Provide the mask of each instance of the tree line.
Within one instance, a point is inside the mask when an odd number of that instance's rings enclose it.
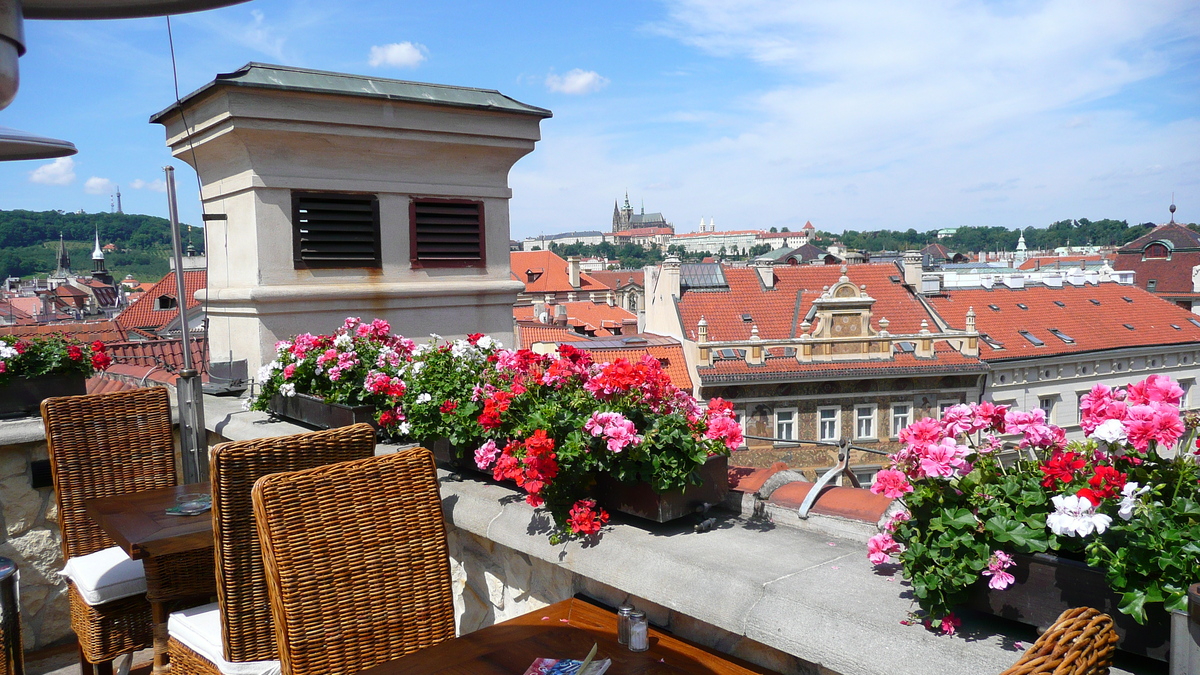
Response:
[[[911,228],[905,231],[880,230],[863,232],[848,230],[841,234],[819,232],[817,236],[826,241],[838,239],[849,249],[873,251],[918,249],[935,242],[940,243],[950,250],[967,253],[985,251],[1015,251],[1020,235],[1024,235],[1027,248],[1031,250],[1048,250],[1065,246],[1121,246],[1149,232],[1156,226],[1153,222],[1131,225],[1125,220],[1102,219],[1097,221],[1082,218],[1057,221],[1044,228],[1029,227],[1017,228],[964,226],[959,228],[950,236],[938,240],[938,229],[921,232]],[[1196,224],[1189,224],[1190,228],[1197,229]]]

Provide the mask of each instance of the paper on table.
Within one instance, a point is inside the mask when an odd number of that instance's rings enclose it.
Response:
[[[524,675],[603,675],[611,665],[611,659],[606,659],[591,662],[585,673],[580,673],[579,668],[582,664],[580,660],[539,658],[525,671]]]

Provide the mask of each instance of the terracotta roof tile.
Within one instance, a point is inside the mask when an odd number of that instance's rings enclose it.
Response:
[[[117,316],[116,320],[123,330],[140,329],[153,331],[161,329],[178,317],[179,313],[177,309],[163,310],[154,309],[157,298],[164,296],[177,298],[175,272],[171,271],[146,292],[142,294]],[[201,305],[194,297],[195,292],[206,286],[206,270],[184,270],[185,291],[187,296],[187,308],[190,310]]]
[[[125,334],[114,320],[107,321],[72,322],[0,327],[0,335],[7,335],[21,337],[43,336],[57,333],[61,333],[73,336],[81,342],[92,342],[98,340],[106,343],[119,342],[125,340]]]
[[[576,333],[567,326],[554,326],[536,323],[530,324],[525,322],[521,322],[516,326],[519,337],[520,349],[530,349],[534,343],[554,343],[588,341],[587,337]]]
[[[977,330],[1003,345],[997,350],[981,340],[981,359],[992,361],[1069,353],[1082,353],[1137,346],[1200,343],[1200,327],[1188,321],[1200,317],[1134,286],[1105,282],[1094,285],[1074,286],[1066,283],[1062,288],[1029,285],[1023,289],[994,288],[953,290],[929,300],[935,310],[955,329],[965,329],[965,316],[970,306],[975,309]],[[1044,344],[1038,347],[1020,332],[1025,331]],[[1069,343],[1052,333],[1053,328],[1074,342]]]
[[[567,261],[551,251],[510,251],[510,270],[513,278],[526,284],[526,293],[586,292],[606,290],[610,287],[599,282],[584,271],[580,275],[580,289],[573,288],[570,284]],[[534,280],[530,281],[528,271],[539,273]]]
[[[602,271],[589,272],[590,276],[603,285],[613,289],[619,289],[632,284],[644,287],[644,274],[643,270],[608,270]]]
[[[762,365],[751,365],[743,359],[718,359],[710,366],[700,366],[697,373],[703,384],[719,384],[733,382],[760,381],[795,381],[832,379],[842,377],[861,377],[873,374],[894,376],[910,374],[949,374],[984,371],[987,367],[977,358],[965,356],[941,342],[935,350],[934,358],[917,358],[911,354],[897,353],[893,359],[887,361],[873,360],[800,363],[794,357],[778,356],[765,358]]]
[[[184,365],[181,339],[157,339],[153,340],[108,343],[107,349],[115,364],[119,364],[150,368],[155,367],[172,373],[182,369]],[[207,339],[203,338],[191,339],[191,346],[193,365],[202,373],[206,373],[208,364]]]
[[[1200,234],[1183,225],[1176,223],[1167,223],[1158,226],[1150,232],[1131,241],[1119,249],[1120,252],[1136,252],[1140,253],[1145,246],[1156,241],[1168,241],[1176,248],[1200,248]]]
[[[586,330],[593,330],[597,336],[611,336],[620,334],[610,329],[620,328],[625,320],[636,320],[636,315],[618,306],[610,306],[605,303],[581,302],[557,303],[554,307],[563,306],[566,310],[569,325],[582,327]],[[514,310],[514,318],[519,321],[535,321],[533,306],[516,306]]]

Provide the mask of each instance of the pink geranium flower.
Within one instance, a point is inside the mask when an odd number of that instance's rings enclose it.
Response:
[[[1019,411],[1011,410],[1006,413],[1004,433],[1010,434],[1023,433],[1031,427],[1038,426],[1044,426],[1046,422],[1045,411],[1039,408],[1028,411]]]
[[[743,435],[739,423],[731,417],[721,416],[713,416],[708,421],[705,437],[709,439],[722,439],[731,451],[740,446],[743,440]]]
[[[475,462],[480,470],[487,470],[491,466],[499,452],[494,440],[489,440],[475,451]]]
[[[880,533],[875,535],[868,540],[868,558],[871,563],[878,565],[887,563],[891,560],[892,556],[901,553],[902,550],[900,544],[895,541],[889,533]]]
[[[881,494],[891,499],[896,499],[901,497],[906,493],[912,492],[913,488],[903,472],[892,469],[883,469],[876,474],[875,481],[869,490],[875,494]]]
[[[970,470],[969,466],[965,460],[965,456],[969,453],[969,449],[956,443],[953,438],[945,438],[941,442],[927,445],[921,449],[918,468],[922,477],[950,478]]]
[[[998,590],[1003,590],[1016,581],[1015,577],[1010,573],[1005,570],[1015,564],[1011,556],[1003,551],[997,549],[993,554],[989,561],[988,568],[983,571],[981,575],[991,577],[989,581],[989,587]]]
[[[1186,430],[1177,409],[1172,405],[1162,402],[1153,401],[1147,404],[1130,405],[1126,423],[1127,439],[1137,450],[1144,451],[1148,449],[1150,441],[1155,441],[1158,445],[1168,447],[1174,445]]]
[[[964,404],[957,404],[949,408],[943,413],[941,421],[945,435],[954,437],[963,434],[971,434],[988,426],[989,420],[981,420],[971,406]]]
[[[1155,402],[1178,406],[1184,393],[1181,387],[1167,376],[1155,374],[1150,376],[1141,382],[1131,385],[1127,389],[1127,402],[1131,405],[1141,405]]]

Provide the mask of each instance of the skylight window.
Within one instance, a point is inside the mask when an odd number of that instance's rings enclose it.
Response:
[[[906,341],[904,342],[896,342],[897,347],[901,352],[906,353],[913,353],[915,350],[915,343]]]
[[[1131,331],[1135,331],[1135,327],[1130,324],[1126,323],[1122,325],[1127,329]]]
[[[1194,318],[1189,318],[1188,321],[1197,327],[1200,328],[1200,321]]]
[[[900,281],[900,277],[896,275],[892,275],[888,277],[892,283],[899,283]]]
[[[1055,299],[1054,304],[1060,307],[1065,308],[1065,304],[1061,301],[1056,300]]]
[[[1065,343],[1070,344],[1074,344],[1076,340],[1057,329],[1052,328],[1048,330],[1050,333],[1061,340]]]
[[[998,350],[1003,349],[1003,344],[995,339],[987,333],[981,333],[980,337],[987,345],[993,349]]]
[[[1173,329],[1177,330],[1181,330],[1181,328],[1179,325],[1175,324],[1170,324]]]
[[[1099,300],[1093,299],[1089,299],[1089,302],[1093,304],[1094,305],[1098,306],[1101,304]]]
[[[742,313],[741,318],[744,322],[748,322],[752,321],[752,317],[751,315],[747,313],[748,314],[743,314]]]
[[[1134,301],[1130,298],[1127,296],[1122,296],[1122,298],[1125,302],[1129,303],[1133,303]]]
[[[1022,303],[1017,303],[1017,307],[1023,310],[1028,310],[1028,306]]]
[[[998,305],[994,304],[989,304],[988,307],[993,311],[1000,311],[1000,307]]]
[[[1024,337],[1028,341],[1035,346],[1038,347],[1044,346],[1045,343],[1041,340],[1028,331],[1024,330],[1021,330],[1017,332]]]

